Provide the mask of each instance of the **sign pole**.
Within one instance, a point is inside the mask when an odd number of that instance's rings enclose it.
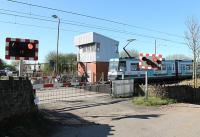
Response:
[[[22,68],[23,70],[22,65],[22,60],[20,60],[19,63],[19,77],[22,77]]]
[[[148,71],[146,69],[145,74],[145,100],[148,100]]]

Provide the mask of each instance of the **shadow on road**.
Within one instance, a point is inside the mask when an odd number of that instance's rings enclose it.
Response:
[[[59,112],[55,110],[41,109],[41,110],[45,115],[47,118],[53,121],[58,123],[59,127],[58,128],[59,130],[51,137],[107,137],[108,135],[112,135],[111,131],[113,131],[112,128],[114,126],[111,126],[107,124],[101,124],[86,120],[78,116],[71,113],[65,112]]]
[[[111,119],[114,120],[118,120],[130,118],[144,119],[147,119],[156,118],[162,115],[158,114],[148,114],[146,115],[127,115],[119,117],[113,118]]]
[[[81,109],[93,107],[105,105],[113,104],[125,101],[129,100],[127,99],[118,99],[120,100],[115,100],[107,102],[99,103],[87,103],[89,104],[84,103],[79,105],[73,105],[69,107],[67,107],[56,109],[54,110],[58,112],[69,111]]]
[[[56,134],[53,136],[51,137],[107,137],[111,135],[114,135],[110,132],[114,130],[110,129],[112,128],[112,126],[105,124],[99,124],[97,125],[83,126],[73,127],[69,126],[65,126],[58,134]]]

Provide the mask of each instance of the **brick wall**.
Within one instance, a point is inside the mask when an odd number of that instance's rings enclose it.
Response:
[[[25,113],[31,112],[31,111],[35,110],[36,106],[34,104],[34,95],[31,83],[30,82],[28,79],[18,78],[16,79],[10,78],[6,80],[0,80],[0,121],[6,118],[17,115],[21,115]]]
[[[78,65],[78,75],[81,76],[83,75],[85,71],[88,72],[90,72],[90,76],[89,77],[91,78],[91,82],[97,82],[102,78],[102,74],[104,77],[104,81],[107,81],[108,70],[109,66],[109,62],[90,62],[84,63],[80,62]]]

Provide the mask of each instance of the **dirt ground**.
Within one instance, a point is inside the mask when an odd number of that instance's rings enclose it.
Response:
[[[62,124],[59,129],[52,137],[200,137],[200,121],[199,117],[200,113],[200,106],[191,104],[184,104],[182,103],[159,107],[146,107],[136,106],[131,103],[130,99],[114,99],[109,97],[105,95],[105,96],[90,98],[86,98],[79,100],[54,103],[50,104],[46,104],[40,105],[40,109],[42,109],[46,111],[52,119],[56,120],[61,122]]]

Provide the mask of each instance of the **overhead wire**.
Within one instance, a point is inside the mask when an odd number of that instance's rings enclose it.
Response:
[[[1,23],[5,23],[10,24],[18,25],[30,27],[34,27],[43,29],[56,30],[57,30],[57,28],[44,26],[39,25],[35,25],[29,24],[21,23],[14,21],[16,22],[8,21],[0,20]],[[59,29],[63,31],[74,32],[80,32],[80,33],[84,31],[74,30],[70,30],[61,28]]]
[[[56,30],[57,30],[57,28],[44,26],[39,25],[35,25],[22,23],[16,22],[16,19],[14,22],[10,21],[0,20],[1,23],[11,24],[25,26],[30,27],[34,27],[43,29]],[[85,33],[83,31],[77,30],[66,29],[60,28],[60,30],[70,32],[74,32]],[[138,39],[136,40],[140,43],[149,43],[147,44],[152,43],[150,44],[154,45],[154,42],[150,41],[146,41]],[[125,39],[125,37],[122,37],[124,38],[117,36],[113,36],[116,38]],[[161,46],[165,46],[167,45],[163,45]]]
[[[181,42],[168,39],[164,38],[157,37],[144,34],[130,32],[123,30],[114,29],[110,28],[104,28],[95,26],[91,26],[77,23],[65,22],[61,21],[62,24],[71,25],[75,26],[84,27],[96,29],[100,30],[109,31],[115,32],[123,34],[133,35],[141,37],[151,38],[153,39],[157,39],[170,42],[178,44],[184,44],[185,46],[185,43]],[[33,17],[21,15],[10,13],[0,12],[0,14],[8,15],[11,16],[25,18],[29,19],[33,19],[43,21],[51,22],[56,23],[57,21],[50,19],[46,19],[37,17]]]
[[[20,4],[24,5],[31,6],[44,9],[60,12],[74,15],[79,16],[80,16],[92,19],[104,21],[117,24],[120,25],[131,27],[143,30],[154,32],[167,35],[170,36],[181,38],[185,38],[183,36],[175,34],[165,32],[149,28],[133,25],[121,22],[108,19],[104,18],[97,17],[89,15],[76,12],[64,10],[50,7],[40,5],[24,2],[19,1],[15,0],[7,0],[7,1]]]
[[[29,24],[21,23],[14,21],[15,22],[10,21],[0,20],[0,23],[10,24],[23,26],[32,27],[43,29],[56,30],[57,30],[57,28],[44,26],[39,25],[35,25]],[[75,30],[68,30],[61,28],[59,28],[63,31],[72,32],[78,32],[83,33],[83,31]],[[137,40],[139,39],[136,40],[143,43],[148,43],[149,45],[149,43],[153,44],[153,42],[140,40],[141,39]],[[125,39],[125,37],[114,36],[116,37],[114,38],[118,38]]]

